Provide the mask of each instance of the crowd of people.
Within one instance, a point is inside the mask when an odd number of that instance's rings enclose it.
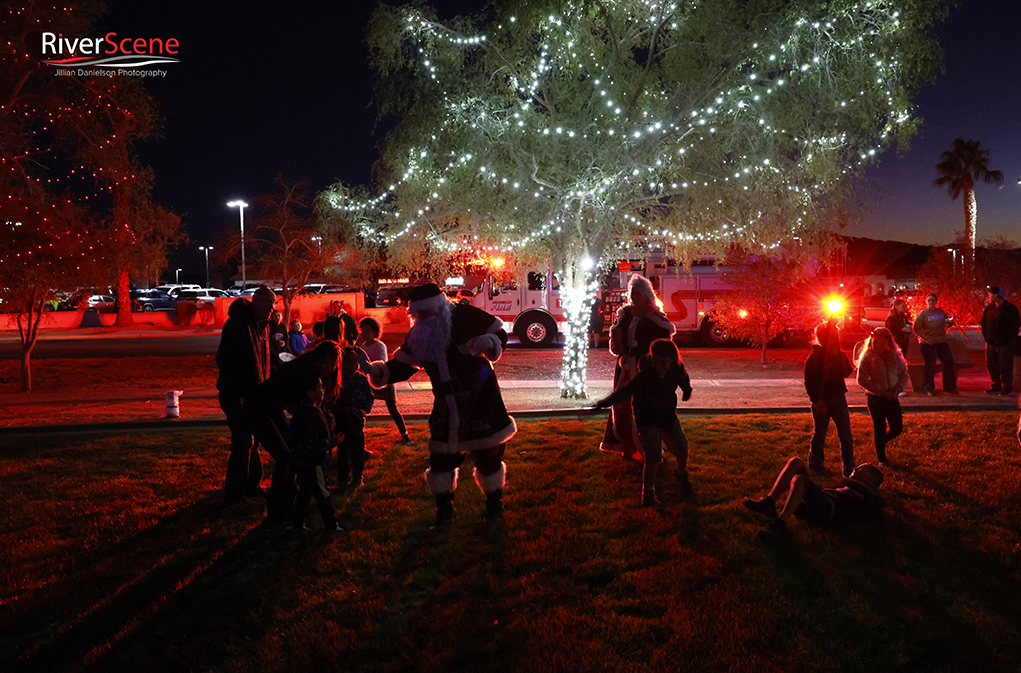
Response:
[[[782,535],[792,515],[820,524],[851,518],[866,518],[880,511],[884,502],[878,491],[884,477],[881,469],[891,465],[885,449],[904,430],[900,398],[910,382],[906,359],[912,337],[916,338],[924,363],[924,391],[935,396],[936,359],[943,363],[943,391],[957,395],[956,373],[946,331],[954,322],[938,305],[938,296],[929,294],[926,307],[911,321],[904,300],[896,299],[884,326],[873,330],[852,362],[842,349],[839,330],[834,320],[818,324],[804,370],[804,385],[810,400],[814,427],[806,460],[791,457],[766,496],[745,502],[746,507],[771,519],[759,535],[768,540]],[[595,409],[612,408],[600,448],[644,463],[641,502],[644,507],[657,504],[656,482],[663,458],[661,441],[676,458],[675,472],[683,499],[694,493],[687,473],[688,443],[676,413],[678,387],[686,402],[692,395],[690,380],[671,337],[674,329],[662,311],[649,280],[635,274],[629,282],[627,303],[619,310],[610,332],[610,351],[617,356],[613,393],[596,403]],[[992,385],[988,393],[1012,394],[1014,345],[1021,325],[1017,308],[1004,298],[999,287],[988,287],[988,305],[982,319],[982,332],[987,344],[987,363]],[[867,463],[856,464],[845,381],[856,370],[856,383],[864,390],[872,424],[877,466]],[[825,474],[825,440],[831,420],[836,428],[840,447],[842,486],[825,490],[811,481],[809,473]],[[776,498],[786,490],[784,507],[777,512]],[[1017,438],[1021,443],[1021,422]]]
[[[506,468],[503,458],[507,442],[516,432],[516,425],[505,409],[492,365],[501,355],[508,338],[499,319],[468,304],[452,305],[434,283],[412,289],[408,309],[415,322],[404,343],[389,359],[378,321],[367,317],[357,325],[340,305],[313,328],[313,340],[303,344],[293,332],[300,332],[300,322],[293,321],[290,339],[277,338],[282,319],[273,320],[274,292],[261,286],[249,300],[236,300],[230,307],[217,354],[219,399],[231,432],[231,446],[221,510],[250,497],[266,497],[268,522],[280,521],[301,529],[308,504],[315,497],[326,529],[340,531],[326,485],[324,466],[336,447],[337,487],[341,491],[361,486],[366,455],[364,421],[376,398],[383,400],[400,433],[400,444],[412,441],[397,406],[393,384],[407,379],[422,368],[431,380],[435,404],[429,420],[429,466],[423,476],[436,501],[436,527],[451,521],[459,469],[471,454],[476,482],[486,496],[485,517],[501,517]],[[273,458],[274,466],[268,492],[261,489],[262,470],[260,446]]]
[[[364,419],[377,398],[384,401],[404,444],[411,440],[397,405],[393,386],[423,368],[432,383],[433,408],[429,418],[428,466],[423,476],[436,505],[435,527],[451,521],[459,471],[470,454],[476,483],[487,499],[483,517],[496,518],[504,514],[505,448],[517,428],[505,408],[492,364],[499,359],[508,340],[501,320],[467,303],[452,304],[434,283],[412,288],[408,309],[414,323],[402,346],[389,357],[378,322],[368,317],[357,324],[344,310],[332,312],[306,340],[296,319],[284,337],[271,289],[259,288],[250,301],[237,299],[230,307],[217,356],[219,401],[228,421],[231,437],[222,508],[256,495],[267,498],[267,518],[303,528],[305,511],[314,497],[327,530],[340,530],[327,490],[324,466],[336,446],[338,490],[361,486],[366,455]],[[792,515],[817,524],[874,515],[884,504],[878,490],[890,461],[886,447],[904,431],[900,398],[910,382],[905,358],[914,335],[924,362],[924,391],[935,396],[936,359],[942,361],[943,390],[955,394],[956,374],[946,331],[953,324],[933,294],[912,322],[903,301],[895,301],[885,326],[872,331],[852,362],[843,350],[835,321],[819,324],[804,370],[804,385],[810,401],[814,427],[806,460],[791,457],[764,498],[744,501],[747,508],[771,519],[760,534],[769,540],[783,534]],[[683,500],[695,493],[687,472],[689,444],[677,414],[677,389],[685,402],[693,395],[691,380],[672,337],[675,332],[647,279],[635,273],[629,282],[627,298],[610,330],[610,352],[617,357],[612,393],[595,404],[593,410],[611,409],[599,449],[644,463],[640,504],[657,506],[664,445],[677,462],[674,471]],[[1021,319],[997,287],[989,287],[989,304],[981,321],[993,394],[1010,395],[1013,384],[1013,350]],[[845,380],[856,370],[872,422],[877,465],[855,462]],[[831,420],[839,437],[841,486],[827,490],[812,483],[809,473],[825,474],[825,438]],[[275,461],[268,492],[262,492],[260,444]],[[786,491],[786,500],[778,512],[776,499]]]

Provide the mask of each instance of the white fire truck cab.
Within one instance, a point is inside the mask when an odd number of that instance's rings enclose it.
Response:
[[[559,283],[554,274],[548,270],[544,272],[528,271],[526,282],[502,284],[495,282],[492,274],[486,277],[480,289],[471,300],[472,304],[504,320],[507,330],[515,335],[524,347],[548,347],[555,341],[565,318],[560,296]]]

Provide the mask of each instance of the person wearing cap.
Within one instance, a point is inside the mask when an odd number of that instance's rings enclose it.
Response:
[[[767,495],[758,499],[745,499],[744,506],[750,510],[768,517],[771,521],[759,533],[760,538],[767,541],[779,538],[785,535],[787,524],[792,516],[797,516],[815,525],[824,526],[845,521],[866,520],[881,515],[885,500],[878,491],[884,478],[882,470],[868,463],[859,464],[849,476],[842,479],[842,486],[827,490],[814,483],[809,476],[806,462],[798,457],[791,457],[781,471]],[[788,494],[781,510],[777,513],[776,500],[785,489]]]
[[[404,342],[387,362],[378,361],[367,364],[370,382],[376,390],[407,379],[423,367],[431,380],[434,401],[429,420],[429,466],[425,473],[425,480],[436,501],[437,512],[434,527],[446,524],[453,516],[453,500],[460,468],[469,452],[473,457],[475,481],[486,496],[485,518],[500,517],[504,511],[502,494],[506,478],[506,466],[503,460],[507,441],[517,432],[514,419],[507,413],[492,364],[499,359],[508,340],[501,319],[471,305],[452,305],[436,284],[428,283],[410,289],[408,310],[414,322]]]
[[[986,343],[986,363],[992,386],[985,392],[1007,396],[1011,395],[1013,388],[1013,373],[1014,343],[1021,325],[1021,318],[1017,307],[1005,299],[999,286],[989,286],[987,290],[988,303],[983,313],[981,321],[981,331]]]

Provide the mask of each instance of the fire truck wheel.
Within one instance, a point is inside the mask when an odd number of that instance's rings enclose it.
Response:
[[[515,321],[514,332],[522,346],[536,348],[542,348],[550,346],[557,336],[557,329],[555,321],[548,315],[540,312],[532,311],[525,314]]]
[[[704,319],[700,329],[700,340],[703,346],[710,347],[723,347],[731,344],[731,338],[729,332],[710,318]]]

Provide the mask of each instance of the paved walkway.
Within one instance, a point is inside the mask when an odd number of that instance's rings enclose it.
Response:
[[[186,389],[181,399],[181,420],[162,420],[165,409],[164,389],[149,390],[137,386],[75,393],[0,394],[0,434],[64,430],[68,431],[199,426],[226,426],[213,387]],[[694,394],[689,402],[681,403],[679,413],[687,415],[706,415],[748,413],[808,413],[809,407],[801,378],[693,379]],[[556,417],[588,417],[592,403],[610,393],[611,380],[588,380],[588,400],[562,399],[559,380],[515,380],[501,374],[500,383],[508,409],[520,420]],[[910,392],[900,399],[905,412],[985,411],[1012,411],[1018,408],[1018,396],[1003,397],[984,394],[988,379],[980,366],[961,371],[959,382],[961,394],[931,397]],[[425,421],[433,405],[430,382],[418,379],[396,385],[398,406],[410,423]],[[103,328],[103,337],[128,338],[209,335],[218,332],[210,327],[155,328],[142,326],[135,329]],[[853,379],[847,379],[848,399],[852,413],[866,413],[864,395]],[[93,329],[46,331],[46,339],[84,339],[96,336]],[[390,422],[384,405],[378,402],[369,417],[369,424]],[[0,342],[19,340],[16,332],[0,332]]]
[[[214,388],[186,389],[180,400],[181,418],[177,420],[162,420],[165,409],[164,391],[113,390],[73,395],[54,393],[0,396],[0,435],[61,430],[69,431],[198,426],[226,426]],[[808,413],[809,405],[801,379],[697,379],[692,381],[694,393],[690,401],[680,403],[679,412],[684,415],[706,415],[760,413]],[[560,394],[559,380],[500,380],[505,402],[512,414],[521,420],[561,417],[588,418],[594,401],[610,393],[610,380],[589,380],[587,400],[563,399]],[[978,376],[960,378],[960,395],[941,394],[935,397],[908,392],[900,399],[905,412],[992,411],[1012,411],[1018,408],[1018,396],[1003,397],[984,394],[985,379]],[[432,407],[431,387],[427,380],[396,384],[398,406],[409,423],[424,422]],[[853,413],[866,413],[864,395],[852,379],[848,379],[848,400]],[[368,419],[370,424],[390,422],[385,406],[378,401]],[[60,419],[74,418],[74,423],[63,420],[54,423],[54,410],[60,408]]]

